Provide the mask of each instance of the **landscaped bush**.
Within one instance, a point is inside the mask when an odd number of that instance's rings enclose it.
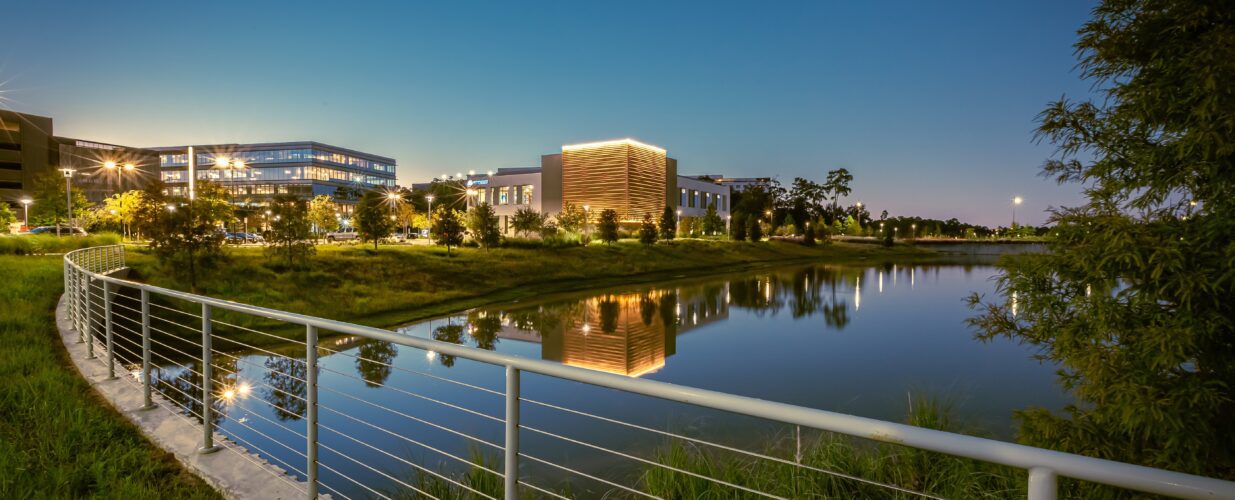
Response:
[[[0,255],[27,255],[57,253],[63,253],[82,248],[118,244],[122,240],[117,233],[98,233],[89,236],[81,237],[76,236],[34,235],[22,235],[0,236]]]

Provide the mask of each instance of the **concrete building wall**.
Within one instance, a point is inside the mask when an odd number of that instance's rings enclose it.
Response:
[[[723,220],[730,214],[731,194],[730,188],[710,181],[706,181],[684,176],[677,176],[677,194],[675,204],[683,217],[700,217],[706,214],[707,208],[710,204],[715,204],[718,213]]]
[[[559,213],[562,208],[562,155],[558,153],[541,156],[542,184],[543,193],[540,197],[543,213],[554,214]]]
[[[54,170],[54,162],[49,151],[49,142],[52,132],[53,122],[51,118],[8,111],[0,110],[0,201],[17,206],[21,198],[29,195],[33,192],[35,180],[41,175]]]
[[[489,176],[485,179],[476,181],[471,188],[479,191],[475,199],[475,203],[489,203],[498,217],[500,226],[504,232],[508,231],[511,217],[521,208],[530,208],[535,211],[545,213],[543,201],[543,177],[541,171],[529,169],[519,169],[514,173],[504,173],[500,170],[494,175]]]

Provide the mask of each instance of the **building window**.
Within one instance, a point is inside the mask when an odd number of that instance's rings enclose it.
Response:
[[[698,208],[700,205],[700,192],[692,189],[691,193],[692,197],[691,198],[691,208]]]
[[[687,195],[687,190],[683,187],[680,191],[680,195],[679,206],[685,206],[688,204]]]
[[[499,205],[505,205],[509,204],[508,193],[508,187],[499,187]]]
[[[532,200],[533,192],[533,185],[523,185],[522,188],[522,194],[520,203],[526,205],[531,204]]]

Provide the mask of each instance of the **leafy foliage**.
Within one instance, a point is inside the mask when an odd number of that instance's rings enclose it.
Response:
[[[701,222],[701,229],[704,234],[709,235],[714,235],[724,233],[724,222],[717,213],[715,202],[709,205],[709,206]]]
[[[354,217],[356,230],[361,240],[373,243],[375,250],[380,241],[391,236],[394,228],[394,221],[391,213],[392,207],[388,205],[386,195],[376,190],[369,190],[362,195],[355,208]]]
[[[335,205],[329,195],[318,195],[308,202],[307,212],[306,217],[308,221],[319,235],[324,233],[337,231],[341,224]]]
[[[999,285],[1005,299],[993,304],[970,298],[983,313],[970,322],[981,329],[980,338],[1008,337],[1037,347],[1042,358],[1060,364],[1061,383],[1079,400],[1059,415],[1040,408],[1020,412],[1022,442],[1061,450],[1230,479],[1235,477],[1235,369],[1235,239],[1235,95],[1228,84],[1235,79],[1235,10],[1217,8],[1208,2],[1185,0],[1155,1],[1107,0],[1094,10],[1094,18],[1081,29],[1077,47],[1084,77],[1095,81],[1105,94],[1100,102],[1055,101],[1040,116],[1039,135],[1057,146],[1058,156],[1045,163],[1044,174],[1060,182],[1084,185],[1087,203],[1052,212],[1057,234],[1048,253],[1010,259]]]
[[[302,268],[306,266],[308,259],[316,250],[312,242],[312,226],[308,217],[309,209],[306,201],[294,195],[282,194],[276,196],[269,205],[272,215],[267,241],[267,251],[269,255],[281,257],[288,268]]]
[[[565,202],[560,213],[556,216],[558,228],[568,232],[577,233],[581,230],[586,222],[586,213],[581,207],[569,202]]]
[[[226,189],[217,184],[206,180],[196,184],[194,199],[170,199],[154,217],[150,230],[151,246],[171,273],[187,280],[192,291],[197,289],[198,270],[215,264],[222,256],[221,248],[225,235],[219,225],[231,217],[232,207],[228,201]],[[150,208],[151,202],[143,203],[143,213]],[[151,201],[158,199],[151,197]]]
[[[510,221],[511,228],[518,233],[528,236],[542,233],[548,217],[529,207],[522,207],[517,210]]]
[[[10,208],[8,202],[0,202],[0,233],[8,233],[10,225],[17,221],[17,217]]]
[[[491,248],[500,244],[501,240],[501,234],[498,218],[494,212],[491,205],[487,203],[483,203],[473,208],[468,214],[467,219],[467,227],[476,243],[485,248]]]
[[[731,238],[736,241],[745,241],[747,238],[747,226],[745,218],[740,216],[734,216],[731,222]]]
[[[68,226],[69,219],[65,188],[65,180],[62,175],[57,172],[49,172],[35,177],[33,197],[34,202],[30,207],[30,223],[35,226]],[[92,205],[80,189],[71,189],[72,206],[74,219],[80,219],[88,217]]]
[[[763,238],[763,234],[762,227],[758,218],[756,217],[747,217],[748,227],[748,233],[750,241],[757,242]]]
[[[645,215],[641,223],[639,231],[639,238],[641,243],[649,245],[654,244],[658,238],[658,229],[650,213]]]
[[[599,238],[607,244],[617,241],[618,237],[618,215],[615,209],[605,209],[600,212],[599,220],[597,225]]]
[[[671,240],[675,237],[677,229],[677,224],[676,215],[673,209],[669,206],[665,206],[660,218],[658,226],[660,239],[665,240]]]
[[[451,246],[458,246],[462,244],[464,235],[464,228],[459,216],[459,212],[447,207],[442,207],[437,210],[433,218],[433,226],[432,235],[436,244],[447,246],[447,254],[450,255]]]

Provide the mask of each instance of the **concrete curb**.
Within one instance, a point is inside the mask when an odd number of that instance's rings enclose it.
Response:
[[[216,432],[214,439],[215,444],[224,448],[218,452],[204,455],[198,453],[202,431],[201,426],[185,416],[169,411],[175,404],[163,398],[156,392],[153,396],[156,408],[142,411],[143,396],[138,382],[124,366],[116,365],[117,378],[108,380],[103,346],[95,345],[96,359],[87,359],[86,343],[79,343],[80,335],[75,331],[67,313],[66,298],[62,295],[55,312],[58,331],[65,348],[78,371],[99,395],[138,427],[148,438],[165,451],[173,454],[182,465],[212,486],[229,499],[288,499],[305,498],[308,485]]]

